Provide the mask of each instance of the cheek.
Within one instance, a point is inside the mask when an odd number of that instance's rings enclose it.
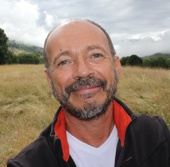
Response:
[[[95,68],[96,74],[103,78],[103,79],[107,80],[108,84],[111,84],[109,83],[114,81],[114,64],[109,62],[104,64],[103,64],[96,67]]]
[[[55,72],[53,75],[53,81],[56,88],[57,89],[59,89],[63,91],[64,92],[66,87],[70,84],[71,76],[70,72],[69,74],[68,71],[64,71],[66,72]]]

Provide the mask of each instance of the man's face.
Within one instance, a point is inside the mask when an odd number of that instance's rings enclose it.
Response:
[[[88,120],[93,119],[105,113],[108,107],[112,101],[116,90],[116,85],[117,83],[115,65],[112,57],[107,39],[105,35],[99,28],[92,24],[87,22],[73,22],[63,26],[62,26],[54,30],[48,39],[47,46],[47,50],[49,55],[50,69],[49,67],[50,76],[46,73],[47,78],[50,85],[52,89],[54,95],[60,103],[65,111],[66,111],[78,118],[84,120]]]

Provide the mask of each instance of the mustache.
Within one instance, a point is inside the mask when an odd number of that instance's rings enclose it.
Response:
[[[82,88],[85,88],[89,86],[90,87],[102,87],[104,90],[105,92],[107,89],[107,81],[93,77],[88,77],[84,78],[80,78],[74,82],[70,85],[65,88],[65,92],[69,95],[70,95],[70,93],[78,90]]]

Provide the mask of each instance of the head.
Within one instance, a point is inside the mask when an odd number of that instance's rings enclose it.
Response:
[[[96,26],[102,30],[106,37],[107,38],[110,50],[111,53],[113,57],[113,60],[115,60],[115,57],[116,53],[113,45],[109,35],[103,27],[102,27],[98,24],[90,20],[72,20],[68,21],[64,23],[59,25],[50,32],[47,37],[44,44],[44,58],[45,68],[47,68],[48,70],[49,66],[49,59],[50,55],[48,53],[46,45],[48,40],[48,38],[55,29],[59,27],[69,23],[70,22],[75,22],[73,21],[77,22],[76,21],[88,22]]]
[[[45,71],[46,77],[53,93],[56,98],[60,103],[64,110],[79,119],[84,120],[90,120],[100,116],[106,112],[114,97],[116,91],[118,79],[119,77],[118,73],[120,72],[120,63],[118,58],[115,59],[115,51],[109,36],[103,28],[94,22],[90,21],[73,20],[59,26],[54,29],[48,36],[46,40],[44,48],[45,66],[46,67]]]

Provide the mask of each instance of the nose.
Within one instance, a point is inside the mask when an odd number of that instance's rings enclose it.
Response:
[[[83,58],[79,58],[76,62],[75,68],[73,74],[72,74],[74,79],[76,79],[76,80],[80,78],[90,77],[94,76],[94,70],[90,64],[85,60]]]

